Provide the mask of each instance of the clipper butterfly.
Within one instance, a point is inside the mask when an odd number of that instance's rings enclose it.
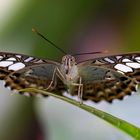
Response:
[[[122,99],[126,95],[131,95],[131,93],[136,91],[136,87],[140,81],[140,53],[134,53],[115,55],[96,58],[77,63],[74,56],[70,55],[66,55],[63,57],[61,62],[58,62],[46,59],[41,59],[25,55],[5,52],[0,52],[0,79],[5,81],[5,87],[9,87],[13,90],[19,90],[25,88],[36,88],[41,89],[58,94],[63,95],[63,93],[67,91],[69,94],[74,96],[77,95],[83,100],[91,100],[95,102],[98,102],[102,100],[106,100],[107,102],[111,102],[115,99]],[[36,95],[36,93],[30,92],[29,95]],[[24,95],[24,92],[20,93]]]

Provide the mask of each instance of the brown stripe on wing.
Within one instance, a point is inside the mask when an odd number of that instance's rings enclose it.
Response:
[[[18,76],[18,73],[15,73],[15,75],[11,75],[5,78],[5,87],[10,87],[12,91],[13,90],[16,90],[17,91],[21,89],[28,88],[36,88],[42,89],[44,87],[41,87],[41,83],[39,87],[39,84],[37,88],[37,84],[38,83],[35,84],[34,82],[37,80],[33,78],[32,77],[29,81],[27,76],[27,79],[21,78],[19,74]],[[31,96],[36,95],[36,93],[30,92],[29,95]],[[20,94],[24,94],[24,92],[19,92]]]
[[[110,103],[112,103],[113,100],[116,99],[122,100],[126,95],[131,95],[132,91],[136,91],[136,84],[137,84],[135,80],[131,79],[132,78],[123,77],[121,80],[121,81],[112,80],[108,80],[92,82],[86,84],[86,82],[83,86],[83,94],[82,99],[85,100],[91,100],[95,102],[100,102],[101,100],[105,100]],[[78,89],[76,86],[71,94],[73,95],[77,95],[78,91]]]
[[[44,90],[47,88],[51,81],[46,79],[39,79],[38,77],[36,78],[37,77],[26,76],[26,78],[22,77],[23,76],[19,73],[17,72],[13,72],[15,73],[8,75],[10,76],[5,77],[5,87],[9,87],[12,89],[10,90],[15,90],[17,91],[21,89],[30,88],[35,88],[39,89]],[[57,94],[62,95],[63,91],[65,91],[66,90],[63,83],[60,79],[57,79],[57,84],[56,86],[54,82],[52,85],[52,88],[48,89],[47,91],[56,93]],[[38,95],[40,93],[31,92],[30,91],[29,95],[32,96]],[[21,94],[26,95],[28,95],[23,93],[25,92],[19,92]],[[46,94],[42,94],[41,92],[41,95],[46,96],[47,96]]]
[[[10,70],[7,70],[7,68],[1,67],[0,68],[0,80],[4,80],[6,76],[7,76],[14,71]]]
[[[140,81],[140,69],[136,69],[132,72],[130,72],[126,73],[126,75],[137,80],[139,83]]]

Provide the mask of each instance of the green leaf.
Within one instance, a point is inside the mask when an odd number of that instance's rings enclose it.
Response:
[[[129,123],[123,120],[109,114],[105,112],[90,106],[84,104],[80,104],[80,103],[76,101],[66,97],[58,95],[58,94],[51,93],[46,91],[33,88],[25,88],[27,89],[23,89],[19,91],[26,92],[35,92],[36,94],[41,93],[60,99],[76,106],[90,113],[95,115],[111,124],[117,128],[121,130],[129,135],[135,139],[140,140],[140,128],[137,127],[132,124]]]

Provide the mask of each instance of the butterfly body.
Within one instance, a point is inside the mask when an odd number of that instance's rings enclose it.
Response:
[[[95,102],[98,102],[102,100],[106,100],[107,102],[111,102],[115,99],[123,99],[124,96],[129,95],[134,91],[136,91],[136,86],[140,81],[140,53],[135,53],[115,55],[96,58],[91,60],[88,60],[83,62],[77,63],[75,59],[72,55],[65,55],[62,59],[61,63],[55,61],[44,59],[40,59],[29,56],[18,54],[4,52],[0,52],[0,79],[5,80],[5,87],[9,86],[13,89],[19,90],[25,88],[36,88],[46,90],[55,94],[63,95],[63,91],[74,96],[78,95],[82,100],[91,100]],[[30,95],[37,95],[40,93],[32,93],[31,91]]]

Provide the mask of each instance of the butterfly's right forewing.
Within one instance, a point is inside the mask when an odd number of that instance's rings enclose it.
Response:
[[[123,74],[132,78],[135,78],[139,83],[140,81],[140,53],[138,52],[139,53],[135,53],[121,54],[108,56],[96,58],[82,62],[83,63],[79,63],[79,65],[88,66],[86,65],[95,66],[99,66],[99,67],[111,69],[116,71],[119,72],[123,73]]]
[[[128,54],[124,54],[108,56],[103,57],[95,58],[91,60],[88,60],[78,64],[79,72],[80,70],[80,75],[83,80],[83,97],[86,101],[87,100],[89,99],[97,102],[103,99],[107,101],[112,102],[113,99],[124,99],[122,98],[126,95],[130,95],[133,91],[136,91],[136,86],[140,81],[140,53],[130,53]]]

